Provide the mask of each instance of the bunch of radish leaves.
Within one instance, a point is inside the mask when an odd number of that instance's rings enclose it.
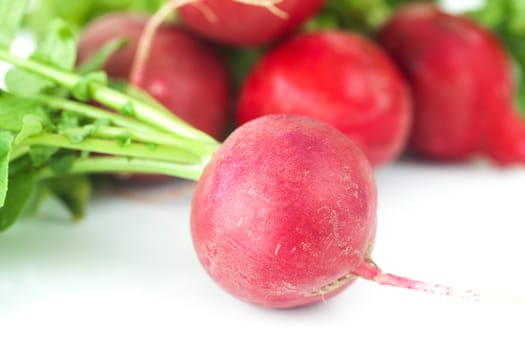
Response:
[[[121,84],[110,86],[104,72],[97,70],[106,56],[120,46],[112,43],[102,48],[92,61],[76,69],[76,41],[74,29],[59,18],[51,21],[29,58],[20,58],[10,53],[12,43],[18,31],[28,4],[28,0],[1,0],[0,5],[0,21],[5,24],[0,28],[0,59],[13,65],[4,78],[7,91],[0,91],[0,231],[5,230],[16,221],[24,208],[35,206],[45,193],[52,193],[65,204],[75,219],[82,218],[91,192],[91,183],[86,174],[102,172],[127,172],[160,173],[190,179],[197,179],[207,161],[219,145],[217,141],[192,127],[166,110],[140,90]],[[93,106],[92,100],[104,107]]]

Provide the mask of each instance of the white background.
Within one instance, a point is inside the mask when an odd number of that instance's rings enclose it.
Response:
[[[0,343],[11,345],[2,349],[31,349],[37,347],[104,349],[129,348],[159,349],[194,348],[187,344],[233,349],[257,348],[266,349],[343,347],[365,349],[399,348],[410,349],[441,349],[474,348],[525,349],[525,304],[481,303],[380,286],[364,280],[359,281],[335,298],[312,307],[293,310],[267,310],[239,302],[218,288],[202,270],[193,252],[188,224],[191,189],[187,183],[179,183],[144,192],[107,192],[95,196],[85,221],[73,225],[60,207],[50,201],[36,218],[25,220],[0,237]],[[473,287],[490,294],[525,296],[524,265],[525,229],[523,200],[525,196],[525,168],[503,170],[480,164],[449,166],[404,162],[380,170],[377,175],[379,190],[379,229],[373,258],[386,271],[463,288]]]
[[[47,202],[37,217],[25,219],[0,237],[0,349],[189,349],[196,348],[239,349],[387,349],[447,349],[472,348],[525,349],[525,303],[481,303],[380,286],[362,279],[335,298],[311,307],[283,311],[263,309],[237,301],[216,286],[200,266],[193,251],[188,224],[192,187],[184,181],[145,191],[123,189],[98,193],[90,205],[88,218],[78,223],[71,223],[63,209],[54,202]],[[486,293],[525,298],[524,268],[525,264],[525,168],[499,169],[484,163],[449,165],[403,161],[377,171],[379,193],[378,232],[373,258],[385,271],[462,288],[475,288]]]

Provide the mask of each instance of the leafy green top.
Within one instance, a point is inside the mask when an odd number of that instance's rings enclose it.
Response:
[[[76,51],[75,33],[69,24],[57,18],[51,21],[32,54],[27,60],[10,54],[10,47],[22,19],[28,1],[14,0],[0,0],[0,22],[9,24],[0,28],[0,60],[13,64],[4,80],[8,91],[0,91],[0,232],[14,223],[31,198],[35,188],[42,192],[52,192],[69,208],[74,218],[82,217],[90,192],[90,183],[85,174],[101,172],[128,172],[159,173],[196,180],[219,144],[209,136],[195,129],[163,108],[143,91],[121,84],[116,87],[109,86],[105,73],[99,70],[108,56],[124,44],[122,40],[109,43],[90,61],[75,71]],[[92,106],[91,101],[95,101],[104,107]]]
[[[518,89],[516,104],[521,111],[525,116],[525,16],[525,1],[521,0],[485,0],[485,4],[477,10],[470,13],[471,16],[484,25],[495,32],[503,44],[508,50],[513,60],[516,76],[516,81]]]
[[[165,1],[163,0],[93,0],[85,1],[57,0],[34,0],[35,4],[34,8],[28,15],[27,22],[32,29],[37,33],[42,33],[50,21],[56,18],[61,18],[65,21],[75,30],[79,30],[86,24],[97,17],[110,12],[122,10],[123,11],[128,11],[152,13],[159,9]]]

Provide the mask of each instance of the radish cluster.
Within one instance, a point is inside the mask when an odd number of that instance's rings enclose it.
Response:
[[[147,68],[139,86],[149,93],[156,99],[175,114],[184,119],[197,128],[219,139],[225,137],[227,123],[230,93],[230,79],[225,61],[217,49],[176,25],[164,23],[157,31],[151,47],[152,52],[147,63]],[[90,57],[103,45],[113,39],[126,38],[129,42],[128,46],[112,55],[104,65],[104,69],[112,79],[128,79],[137,48],[139,38],[147,21],[147,16],[124,13],[114,13],[97,19],[85,28],[80,38],[78,55],[80,63],[85,61]]]
[[[305,33],[299,32],[299,25],[317,12],[324,1],[285,0],[278,4],[287,15],[281,18],[267,9],[228,0],[206,0],[201,3],[184,5],[179,11],[182,24],[163,24],[156,33],[140,85],[168,108],[201,130],[220,138],[227,129],[229,105],[233,103],[235,128],[209,162],[198,183],[192,204],[191,227],[195,249],[202,264],[211,277],[228,292],[245,301],[268,307],[292,307],[314,303],[338,293],[360,276],[379,283],[450,294],[453,290],[382,273],[370,257],[375,234],[377,197],[372,169],[388,164],[400,156],[407,146],[420,154],[439,160],[463,160],[483,151],[501,164],[525,160],[525,131],[512,109],[512,80],[507,58],[496,39],[481,27],[463,18],[446,14],[431,5],[417,5],[401,9],[378,34],[379,44],[358,34],[340,30],[328,30]],[[85,59],[106,41],[119,36],[130,37],[132,44],[109,59],[104,67],[113,78],[127,78],[146,19],[126,14],[116,14],[99,20],[86,29],[80,42],[80,60]],[[237,97],[231,94],[228,72],[217,48],[220,43],[239,46],[268,45],[264,54],[247,76]],[[217,43],[213,44],[193,35],[202,36]]]
[[[414,125],[409,146],[414,152],[432,159],[458,161],[467,159],[479,154],[486,154],[499,164],[525,163],[525,125],[514,108],[514,82],[509,58],[496,36],[468,18],[448,14],[431,5],[419,4],[405,7],[396,13],[378,35],[379,40],[403,71],[412,89],[414,98]]]
[[[283,113],[305,115],[325,122],[337,128],[356,143],[374,166],[384,165],[396,159],[402,152],[406,143],[412,119],[410,95],[406,83],[395,65],[379,46],[363,36],[343,31],[330,30],[298,35],[272,50],[260,60],[248,76],[242,88],[237,105],[236,123],[239,125],[265,114],[276,113]]]

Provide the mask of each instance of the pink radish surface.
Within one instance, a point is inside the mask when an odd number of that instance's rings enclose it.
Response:
[[[158,30],[152,43],[151,50],[140,86],[148,92],[167,108],[197,128],[219,139],[224,137],[227,124],[230,84],[227,68],[223,59],[213,47],[191,35],[175,25],[163,24]],[[119,37],[129,38],[131,42],[129,46],[113,55],[108,61],[104,68],[112,78],[128,79],[138,41],[147,20],[145,16],[123,13],[115,13],[100,18],[91,23],[82,33],[79,43],[79,62],[84,61],[106,42]]]
[[[411,100],[407,86],[398,69],[378,45],[359,35],[341,31],[321,31],[297,36],[277,47],[264,56],[249,74],[242,88],[237,107],[237,123],[241,124],[265,114],[276,113],[284,113],[304,115],[323,121],[337,128],[350,138],[362,149],[369,160],[375,166],[383,165],[395,159],[403,150],[408,138],[411,121]]]
[[[435,6],[418,4],[403,7],[379,33],[379,40],[397,62],[404,72],[412,88],[414,99],[414,127],[410,142],[411,149],[424,156],[438,160],[465,160],[477,154],[486,154],[500,164],[525,163],[525,128],[513,106],[514,87],[510,62],[503,47],[492,33],[467,18],[444,13]]]
[[[331,127],[313,120],[283,116],[267,116],[249,123],[238,129],[229,137],[208,165],[197,187],[192,206],[191,224],[194,243],[199,259],[212,278],[228,291],[243,300],[264,306],[279,307],[290,307],[313,303],[337,293],[354,279],[348,279],[341,283],[336,282],[363,262],[371,248],[376,228],[376,190],[372,170],[363,154],[350,140]]]
[[[285,18],[277,15],[266,8],[228,0],[205,0],[201,3],[183,6],[178,12],[184,24],[193,30],[208,38],[229,44],[241,46],[247,46],[263,44],[275,40],[293,30],[318,11],[323,4],[325,0],[283,0],[275,6],[288,15]],[[211,12],[211,19],[205,14]]]

